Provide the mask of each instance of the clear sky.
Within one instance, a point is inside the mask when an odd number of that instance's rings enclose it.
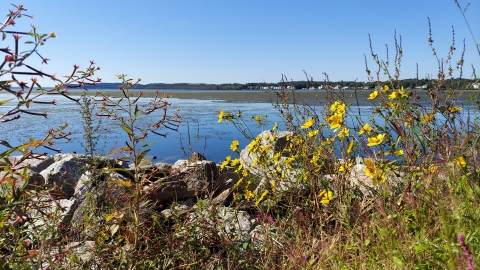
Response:
[[[446,58],[452,39],[452,24],[455,29],[456,52],[453,59],[459,61],[464,37],[466,42],[464,77],[471,78],[471,64],[480,72],[480,58],[463,19],[453,0],[287,0],[246,0],[242,1],[226,0],[159,0],[129,1],[85,0],[79,1],[25,0],[14,4],[22,4],[29,10],[25,13],[34,14],[34,20],[24,17],[11,30],[27,30],[29,23],[38,26],[39,32],[47,33],[54,32],[59,38],[49,40],[40,50],[40,54],[52,60],[46,65],[41,65],[40,60],[31,62],[44,71],[61,75],[68,75],[74,63],[85,68],[92,59],[102,69],[96,74],[105,82],[117,82],[115,75],[125,73],[134,78],[142,77],[142,83],[216,83],[279,82],[282,73],[292,80],[305,80],[304,70],[315,80],[323,80],[325,71],[332,81],[345,80],[366,81],[364,53],[373,71],[374,67],[370,54],[368,34],[372,37],[373,49],[386,61],[385,44],[389,46],[391,62],[394,56],[394,30],[402,36],[404,57],[402,63],[402,79],[416,77],[416,62],[419,66],[419,76],[422,78],[429,74],[435,78],[438,64],[428,45],[428,16],[431,20],[434,44],[440,57]],[[477,41],[480,42],[480,1],[473,0],[466,14]],[[7,1],[0,1],[0,10],[6,15],[12,7]],[[13,38],[9,37],[0,47],[11,44]],[[471,0],[459,0],[464,7]]]

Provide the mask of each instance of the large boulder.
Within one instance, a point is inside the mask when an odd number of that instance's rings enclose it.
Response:
[[[87,169],[88,164],[87,164],[85,159],[79,158],[75,155],[57,155],[53,157],[56,161],[40,173],[48,182],[48,184],[59,189],[66,197],[72,196],[75,192],[75,187],[77,183],[82,175]]]
[[[272,160],[275,154],[280,152],[281,153],[288,143],[287,138],[293,136],[293,132],[285,131],[274,131],[266,130],[259,134],[256,139],[260,148],[267,146],[266,150],[262,155],[258,152],[250,153],[248,149],[249,146],[245,147],[240,153],[240,162],[244,168],[249,170],[253,174],[259,176],[265,176],[271,171],[275,169],[275,164],[271,164],[271,166],[264,166],[264,164],[255,164],[254,161],[262,156],[264,157],[266,161]]]
[[[201,196],[213,191],[223,184],[219,180],[219,175],[217,165],[212,161],[203,160],[199,161],[179,160],[172,167],[170,171],[171,174],[152,183],[143,188],[148,200],[161,204],[179,200],[184,200]]]

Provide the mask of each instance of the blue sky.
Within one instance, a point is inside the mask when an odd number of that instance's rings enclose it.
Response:
[[[386,61],[385,44],[389,46],[391,62],[394,56],[394,30],[402,36],[404,57],[402,63],[402,78],[416,77],[416,62],[419,66],[419,77],[437,74],[437,62],[428,45],[428,16],[431,20],[434,44],[440,57],[446,58],[452,38],[452,24],[455,28],[456,50],[453,60],[457,61],[461,55],[462,39],[466,40],[464,77],[471,78],[471,64],[480,72],[480,58],[464,21],[453,0],[403,0],[399,1],[379,0],[316,0],[295,0],[218,1],[212,0],[156,1],[105,1],[101,0],[63,1],[25,0],[16,4],[22,4],[29,10],[25,13],[36,15],[33,21],[25,17],[17,21],[17,25],[9,30],[26,30],[31,23],[38,26],[39,32],[48,33],[55,32],[58,38],[50,40],[40,49],[40,53],[51,60],[48,65],[40,65],[40,60],[30,62],[46,72],[67,76],[75,63],[85,68],[92,59],[102,69],[96,74],[105,82],[116,82],[115,74],[125,73],[134,78],[142,77],[142,83],[178,83],[279,82],[282,73],[292,80],[305,80],[304,70],[315,80],[323,80],[325,71],[332,81],[343,80],[367,81],[364,59],[364,53],[373,71],[375,66],[370,56],[368,34],[372,36],[373,49]],[[466,14],[476,38],[480,43],[480,2],[473,0]],[[1,1],[0,9],[6,15],[11,7],[8,1]],[[458,0],[464,6],[471,0]],[[3,42],[2,47],[11,42],[10,38]]]

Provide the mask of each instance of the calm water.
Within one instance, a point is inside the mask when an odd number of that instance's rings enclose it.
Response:
[[[223,109],[235,113],[242,110],[244,119],[248,121],[252,133],[257,134],[262,131],[262,127],[254,122],[250,117],[256,115],[268,115],[267,122],[265,129],[270,129],[275,122],[279,122],[279,129],[283,128],[279,112],[272,105],[270,94],[256,91],[230,91],[219,92],[211,91],[186,91],[176,90],[168,91],[174,97],[166,99],[172,103],[171,112],[179,107],[183,122],[178,131],[164,130],[167,134],[166,138],[151,134],[146,139],[155,143],[151,148],[150,157],[157,156],[157,160],[172,163],[179,159],[187,158],[194,150],[203,154],[209,159],[218,162],[222,161],[227,155],[235,155],[229,148],[233,139],[239,139],[241,149],[248,144],[248,140],[230,123],[223,122],[218,124],[218,112]],[[69,122],[68,131],[72,132],[71,141],[61,140],[56,142],[54,148],[60,148],[64,154],[74,151],[81,153],[85,152],[79,143],[83,141],[83,134],[81,113],[78,104],[58,95],[42,96],[39,100],[44,101],[57,100],[57,106],[34,104],[30,110],[37,112],[47,112],[48,118],[23,114],[19,120],[0,124],[0,139],[8,142],[12,145],[17,145],[23,142],[28,142],[29,138],[42,138],[48,130]],[[114,146],[124,146],[126,137],[121,129],[111,125],[108,119],[104,118],[100,133],[99,147],[104,149],[105,154]],[[371,112],[371,106],[364,103],[352,110],[354,114],[360,111],[362,120],[366,121]],[[315,99],[315,95],[310,92],[304,92],[299,95],[308,103],[312,103]],[[162,115],[159,111],[145,119],[144,123],[153,122]],[[0,107],[0,113],[3,113],[16,104],[15,100]],[[142,98],[139,102],[139,106],[148,106],[149,98]],[[0,100],[12,98],[9,94],[0,94]],[[52,151],[42,148],[40,152],[54,153]],[[6,151],[6,147],[0,145],[0,152]],[[355,116],[348,120],[351,124]],[[361,96],[359,100],[365,100]]]

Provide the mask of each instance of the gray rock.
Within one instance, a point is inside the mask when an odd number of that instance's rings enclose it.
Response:
[[[144,191],[147,196],[147,199],[153,202],[162,203],[170,202],[178,200],[185,200],[191,198],[195,198],[206,194],[216,189],[222,184],[219,180],[217,167],[215,163],[211,161],[199,161],[191,162],[187,160],[179,160],[172,166],[171,175],[158,180],[150,185],[144,187]]]
[[[85,172],[87,168],[87,164],[82,158],[78,158],[74,155],[55,155],[53,159],[59,160],[52,164],[40,173],[47,180],[49,185],[58,187],[66,196],[72,196],[75,191],[75,187],[81,176]]]

